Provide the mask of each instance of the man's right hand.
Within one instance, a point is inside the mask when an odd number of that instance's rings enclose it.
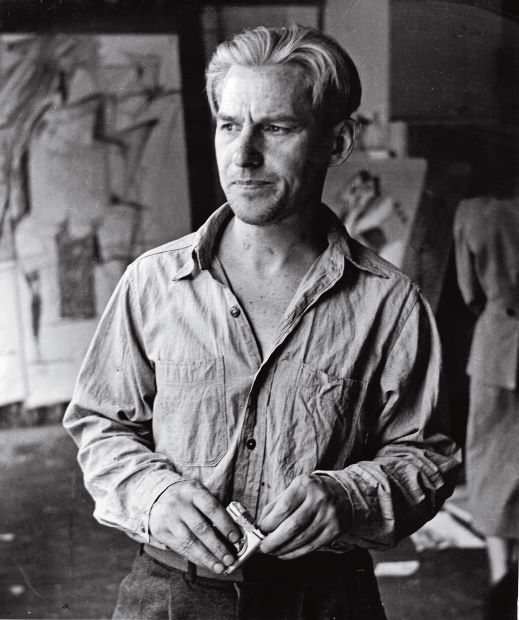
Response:
[[[241,535],[236,525],[225,509],[206,487],[196,480],[183,480],[167,488],[154,503],[150,513],[149,527],[151,536],[194,563],[205,567],[219,574],[234,563],[236,558],[233,544],[241,539]]]

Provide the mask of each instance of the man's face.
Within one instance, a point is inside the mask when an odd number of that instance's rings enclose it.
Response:
[[[330,154],[332,140],[321,127],[312,111],[310,94],[301,68],[293,65],[276,65],[255,68],[232,66],[225,78],[222,86],[215,138],[215,147],[221,185],[236,216],[246,223],[262,226],[278,222],[293,214],[308,212],[319,203]]]

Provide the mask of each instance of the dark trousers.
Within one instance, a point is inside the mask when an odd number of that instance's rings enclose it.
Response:
[[[150,557],[141,550],[136,558],[132,571],[121,583],[117,605],[113,616],[115,620],[173,619],[178,620],[376,620],[387,620],[381,602],[370,556],[364,550],[355,550],[345,555],[328,554],[324,559],[315,554],[305,563],[283,562],[282,573],[278,570],[267,570],[250,580],[235,582],[197,576],[194,571],[184,572],[167,566]]]

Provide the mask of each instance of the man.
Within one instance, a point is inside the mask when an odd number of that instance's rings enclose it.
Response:
[[[351,59],[334,41],[314,29],[294,28],[249,30],[218,46],[207,71],[207,94],[216,119],[215,146],[221,183],[228,200],[198,232],[145,254],[129,267],[105,312],[82,370],[64,423],[80,446],[79,457],[99,522],[117,527],[144,544],[131,574],[122,582],[115,618],[385,618],[367,549],[388,547],[429,520],[452,490],[457,466],[456,449],[443,433],[439,343],[430,312],[414,285],[397,270],[348,237],[339,220],[320,201],[327,168],[345,161],[353,146],[352,113],[360,102],[360,81]],[[265,535],[260,552],[228,576],[240,533],[224,507],[236,499],[250,511]]]

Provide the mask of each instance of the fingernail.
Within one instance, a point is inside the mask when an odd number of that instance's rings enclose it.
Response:
[[[236,531],[232,531],[229,535],[228,537],[230,541],[234,544],[238,543],[241,539],[241,537]]]
[[[213,566],[213,572],[220,574],[224,571],[224,567],[223,565],[219,563],[215,563]]]
[[[224,556],[223,561],[224,565],[226,566],[230,566],[235,562],[235,558],[229,554],[228,554]]]

